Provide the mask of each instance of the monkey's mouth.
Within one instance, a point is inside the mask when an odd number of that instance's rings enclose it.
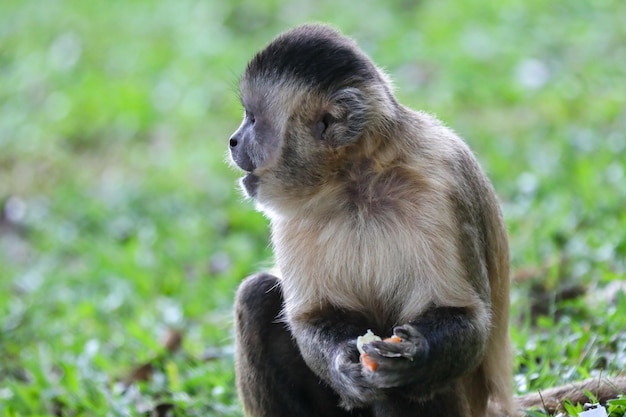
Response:
[[[259,177],[251,172],[248,172],[240,181],[242,187],[246,193],[250,198],[255,198],[256,196],[260,180]]]

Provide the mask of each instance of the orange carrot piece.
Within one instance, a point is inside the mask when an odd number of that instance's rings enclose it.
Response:
[[[377,369],[378,365],[367,353],[364,353],[360,355],[360,360],[363,366],[368,370],[372,372],[373,372]]]
[[[388,338],[383,339],[384,342],[389,342],[396,343],[401,342],[401,338],[395,335]]]

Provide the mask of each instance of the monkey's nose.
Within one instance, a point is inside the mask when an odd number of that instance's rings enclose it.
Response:
[[[238,145],[238,141],[237,139],[233,137],[234,138],[230,138],[229,143],[230,147],[233,148],[237,146]]]

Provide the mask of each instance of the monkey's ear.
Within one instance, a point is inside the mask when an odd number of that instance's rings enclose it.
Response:
[[[360,137],[364,130],[367,122],[368,106],[365,97],[361,91],[355,88],[344,88],[336,92],[331,96],[330,105],[317,121],[315,125],[314,132],[315,137],[328,143],[335,146],[347,145],[355,142]]]

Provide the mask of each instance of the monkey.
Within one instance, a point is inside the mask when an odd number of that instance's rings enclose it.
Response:
[[[538,403],[513,398],[511,346],[509,336],[509,252],[506,228],[494,188],[467,144],[434,116],[402,106],[395,97],[389,77],[349,38],[325,24],[304,24],[280,34],[249,61],[238,85],[244,113],[241,124],[229,140],[230,160],[244,173],[240,183],[243,192],[269,220],[276,272],[251,275],[240,284],[235,297],[235,373],[239,395],[247,416],[262,417],[358,417],[449,416],[470,417],[521,416],[520,407]],[[384,337],[395,335],[395,342],[380,340],[364,344],[363,350],[377,365],[373,372],[360,363],[355,339],[369,330]]]

